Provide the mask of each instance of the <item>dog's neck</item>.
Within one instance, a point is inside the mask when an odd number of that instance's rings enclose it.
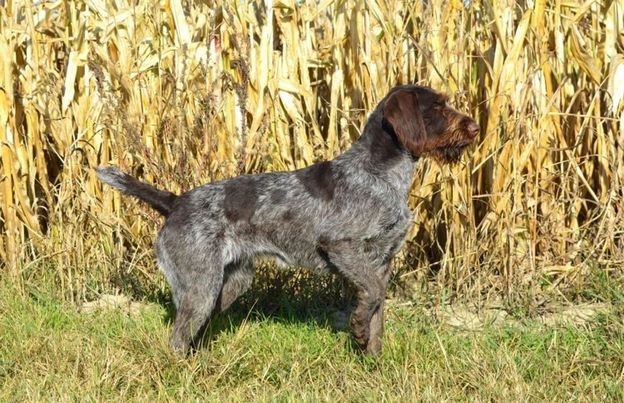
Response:
[[[373,113],[369,119],[360,138],[356,141],[348,151],[337,158],[348,162],[345,167],[367,173],[374,178],[379,179],[385,182],[402,197],[407,198],[412,181],[414,168],[417,158],[409,153],[402,147],[392,129],[383,124],[380,113]]]

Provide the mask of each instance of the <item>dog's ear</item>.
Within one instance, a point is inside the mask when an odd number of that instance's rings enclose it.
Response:
[[[426,131],[419,105],[418,97],[416,93],[412,91],[398,90],[390,95],[387,99],[384,105],[383,116],[384,121],[391,126],[399,141],[404,148],[414,156],[420,156],[425,150]]]

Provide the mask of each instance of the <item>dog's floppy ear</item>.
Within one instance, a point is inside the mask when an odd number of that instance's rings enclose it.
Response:
[[[391,126],[399,141],[404,148],[414,156],[418,156],[424,152],[426,135],[426,130],[419,106],[418,97],[416,93],[412,91],[398,90],[389,96],[384,105],[383,116],[384,121]]]

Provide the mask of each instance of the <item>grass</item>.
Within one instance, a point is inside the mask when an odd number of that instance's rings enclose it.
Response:
[[[33,282],[20,289],[5,279],[0,284],[0,401],[151,400],[259,400],[404,401],[415,400],[543,401],[592,400],[620,401],[624,400],[624,326],[621,301],[615,301],[608,313],[601,314],[584,323],[547,326],[534,318],[487,324],[478,332],[446,325],[422,305],[389,303],[384,350],[378,360],[362,355],[352,349],[348,331],[334,329],[332,308],[282,304],[282,294],[279,307],[267,309],[268,302],[241,303],[226,315],[218,316],[209,329],[206,345],[193,356],[184,359],[174,356],[167,345],[172,314],[167,302],[144,301],[129,308],[85,310],[59,297],[53,286]]]

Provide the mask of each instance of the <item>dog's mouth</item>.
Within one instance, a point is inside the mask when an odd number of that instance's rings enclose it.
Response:
[[[439,162],[445,164],[455,164],[459,162],[463,153],[472,143],[472,139],[469,139],[442,146],[434,149],[431,153],[432,157]]]

